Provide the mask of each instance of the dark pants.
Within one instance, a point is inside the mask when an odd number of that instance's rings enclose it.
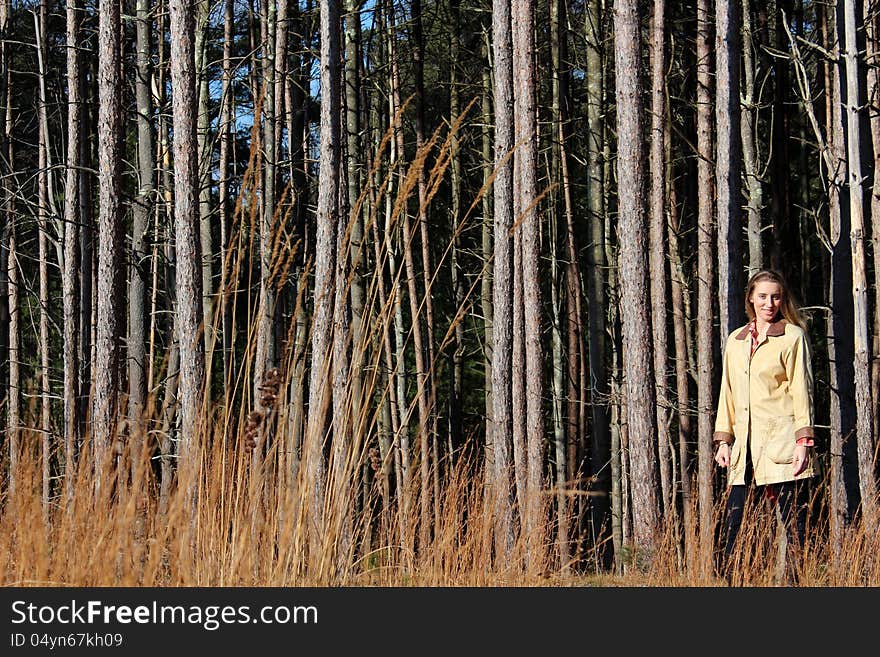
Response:
[[[746,461],[745,485],[730,485],[726,502],[726,516],[722,538],[723,554],[722,571],[727,577],[730,558],[746,511],[765,499],[772,505],[778,505],[782,522],[787,531],[790,549],[796,554],[804,544],[806,529],[807,507],[804,499],[806,487],[803,480],[791,481],[765,485],[754,485],[751,459],[747,448]]]

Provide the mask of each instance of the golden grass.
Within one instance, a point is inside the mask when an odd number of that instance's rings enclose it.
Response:
[[[481,472],[471,459],[464,458],[451,469],[442,490],[441,513],[427,546],[412,548],[400,536],[417,536],[417,504],[402,533],[398,510],[375,508],[379,498],[369,499],[371,508],[362,508],[363,490],[347,501],[345,517],[351,519],[351,539],[343,552],[339,538],[324,543],[325,552],[310,555],[297,497],[272,486],[250,486],[249,460],[225,453],[221,439],[204,457],[194,505],[190,504],[186,486],[177,486],[171,493],[167,511],[159,510],[156,480],[151,471],[143,481],[119,483],[111,499],[95,499],[90,474],[82,468],[70,505],[60,498],[53,501],[48,524],[43,523],[40,465],[35,450],[26,450],[20,463],[19,493],[14,500],[4,494],[0,514],[0,580],[3,586],[483,586],[699,587],[728,585],[699,562],[696,534],[682,538],[672,522],[662,532],[650,563],[635,565],[628,549],[621,558],[628,561],[619,573],[561,568],[554,560],[552,529],[544,527],[544,558],[536,567],[526,568],[522,541],[518,541],[510,558],[502,561],[492,553],[493,523],[485,512]],[[744,521],[741,548],[734,557],[732,585],[756,587],[775,586],[877,586],[880,582],[880,537],[857,527],[848,528],[838,557],[833,557],[824,527],[811,528],[807,547],[795,565],[799,575],[796,581],[781,570],[773,516],[763,511]],[[325,527],[335,526],[330,508]]]

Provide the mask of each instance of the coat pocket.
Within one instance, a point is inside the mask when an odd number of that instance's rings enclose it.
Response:
[[[732,446],[731,451],[730,462],[728,472],[733,472],[737,467],[742,459],[744,440],[742,439],[736,439]]]
[[[770,418],[767,424],[767,438],[766,454],[771,461],[777,464],[789,464],[793,462],[794,449],[796,442],[794,434],[794,416],[789,416]]]

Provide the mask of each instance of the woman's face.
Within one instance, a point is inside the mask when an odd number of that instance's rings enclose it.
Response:
[[[761,281],[754,286],[749,302],[752,303],[756,316],[766,322],[770,322],[774,321],[780,309],[782,293],[782,288],[778,283],[769,281]]]

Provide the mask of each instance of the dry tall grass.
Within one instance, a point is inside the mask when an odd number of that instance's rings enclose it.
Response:
[[[364,235],[374,235],[375,257],[371,276],[364,281],[366,327],[360,343],[349,344],[362,388],[355,393],[350,381],[344,387],[345,399],[333,401],[349,415],[352,432],[343,468],[329,462],[327,505],[320,515],[309,510],[310,491],[304,490],[296,454],[303,446],[303,416],[295,417],[304,388],[307,337],[297,324],[308,294],[303,273],[280,372],[266,410],[255,415],[251,391],[255,326],[246,327],[249,346],[226,382],[222,404],[206,407],[203,434],[191,443],[201,447],[168,492],[167,466],[157,467],[157,426],[162,450],[169,451],[169,409],[151,396],[142,436],[130,436],[117,455],[119,473],[111,494],[96,499],[87,440],[83,446],[72,497],[68,501],[60,491],[45,515],[41,503],[42,467],[38,433],[22,428],[23,452],[17,470],[18,489],[14,498],[9,496],[9,462],[0,465],[0,580],[4,586],[301,586],[305,585],[404,586],[725,586],[699,558],[698,534],[684,535],[674,518],[663,528],[652,558],[628,549],[618,556],[618,574],[600,571],[592,554],[583,555],[576,568],[558,562],[550,510],[536,537],[520,537],[507,559],[499,560],[493,550],[494,523],[485,494],[482,451],[472,448],[454,459],[442,458],[438,514],[428,532],[420,532],[420,484],[417,475],[384,483],[379,473],[393,457],[388,453],[378,460],[376,446],[401,452],[407,424],[392,440],[380,413],[392,394],[401,351],[410,348],[412,332],[404,333],[398,354],[392,354],[388,335],[395,330],[395,303],[400,304],[402,268],[388,263],[401,256],[395,232],[418,180],[415,166],[399,173],[391,198],[392,168],[376,176],[391,134],[389,130],[380,144],[370,176],[378,182],[352,212],[358,214],[366,202]],[[825,526],[811,528],[809,545],[794,567],[800,586],[880,585],[880,535],[857,528],[848,530],[840,553],[832,556]],[[749,586],[791,584],[790,575],[781,570],[771,517],[758,515],[746,520],[731,576],[732,583]],[[233,287],[241,270],[254,270],[244,253],[253,254],[256,204],[239,201],[225,269],[234,273],[225,286]],[[433,148],[437,150],[428,178],[430,203],[449,164],[457,123],[441,141],[439,129],[414,160],[423,164]],[[480,278],[476,276],[463,305],[454,312],[438,353],[451,342],[456,324],[467,314]],[[273,269],[286,281],[298,245],[274,248]],[[492,178],[478,194],[457,228],[463,232]],[[446,245],[428,288],[429,295],[453,242]],[[416,400],[404,400],[404,418],[412,418]],[[256,194],[258,185],[245,175],[244,192]],[[544,546],[537,562],[526,557],[536,544]],[[144,445],[143,453],[129,453],[132,445]],[[241,406],[240,417],[230,418],[233,406]],[[410,472],[419,472],[416,452]],[[546,501],[551,504],[556,492],[547,490]]]
[[[412,524],[401,533],[400,516],[394,509],[357,512],[353,545],[340,568],[326,569],[328,554],[338,561],[338,550],[309,557],[303,527],[293,520],[300,516],[297,499],[268,484],[260,490],[249,487],[248,459],[228,457],[220,439],[204,456],[193,512],[187,486],[179,485],[172,491],[167,511],[159,510],[156,479],[118,483],[112,500],[95,501],[91,479],[85,471],[78,479],[73,500],[66,508],[60,498],[45,523],[41,509],[41,469],[37,450],[26,450],[20,465],[20,494],[15,498],[4,497],[0,514],[0,562],[3,586],[496,586],[727,586],[690,555],[697,555],[697,534],[681,539],[672,522],[664,533],[648,566],[631,557],[622,574],[564,571],[553,560],[551,527],[543,528],[547,560],[537,571],[526,572],[523,542],[518,543],[511,559],[501,562],[492,557],[492,522],[485,512],[481,472],[472,459],[462,458],[443,483],[440,521],[429,544],[413,552],[400,543],[400,535],[416,536],[417,508],[404,521]],[[743,523],[741,547],[734,556],[731,578],[733,586],[875,586],[880,584],[880,539],[876,533],[850,528],[837,559],[832,556],[824,527],[811,527],[805,551],[783,572],[773,515],[760,509]],[[349,501],[352,509],[365,507],[355,493]]]

